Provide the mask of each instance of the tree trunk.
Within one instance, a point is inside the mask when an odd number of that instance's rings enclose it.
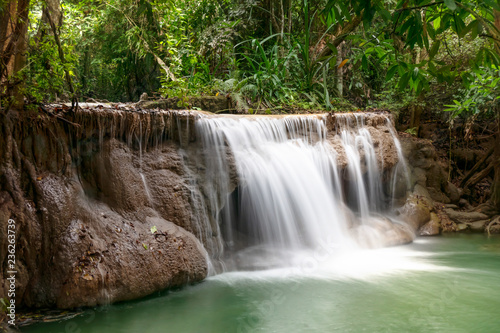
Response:
[[[500,164],[497,163],[494,169],[495,170],[494,179],[492,186],[492,192],[490,200],[491,205],[500,213]],[[498,128],[497,129],[495,149],[493,158],[497,162],[500,158],[500,115],[497,115]]]
[[[341,63],[343,59],[342,47],[341,43],[337,48],[337,53],[338,51],[336,65],[335,69],[336,73],[335,79],[336,77],[336,83],[337,93],[339,98],[342,98],[343,94],[343,67],[340,67]]]
[[[26,64],[26,58],[28,17],[29,0],[18,0],[16,1],[10,1],[5,4],[0,19],[0,85],[4,87],[0,91],[0,95],[7,98],[12,101],[11,105],[18,109],[22,109],[23,105],[22,83],[23,79],[14,77]]]
[[[495,169],[494,180],[492,186],[492,194],[490,200],[490,202],[495,209],[500,213],[500,165],[496,164]],[[496,141],[494,154],[493,158],[495,162],[500,159],[500,109],[497,109],[497,124]],[[497,31],[500,31],[500,11],[494,10],[495,20],[495,26],[497,29]],[[500,55],[500,42],[496,39],[496,49],[498,54]]]

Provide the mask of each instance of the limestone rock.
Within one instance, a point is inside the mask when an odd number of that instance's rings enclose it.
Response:
[[[468,201],[467,200],[462,198],[461,200],[460,198],[458,205],[459,203],[459,206],[466,209],[466,210],[470,210],[472,207]]]
[[[428,236],[439,235],[441,227],[440,226],[440,222],[439,218],[436,213],[431,213],[431,218],[429,222],[428,222],[419,229],[419,235],[422,236]]]
[[[451,203],[458,203],[461,197],[462,193],[462,191],[453,184],[454,183],[448,182],[446,187],[445,190],[446,195],[449,197]]]
[[[486,227],[490,221],[488,220],[478,220],[480,221],[476,221],[469,224],[471,231],[476,232],[484,232]]]
[[[450,209],[451,209],[455,210],[459,208],[457,205],[453,204],[445,204],[445,208]]]
[[[425,170],[417,167],[413,169],[413,176],[415,184],[422,186],[426,186],[427,178]]]
[[[438,202],[440,202],[446,204],[450,203],[451,201],[445,194],[433,187],[428,187],[428,190],[432,199]]]
[[[485,220],[488,219],[488,216],[484,214],[477,212],[466,212],[456,211],[452,209],[444,209],[445,213],[449,216],[451,220],[455,221],[457,223],[465,223],[465,224],[481,220]]]
[[[415,196],[411,196],[400,210],[401,215],[402,219],[408,223],[412,227],[414,231],[418,230],[419,228],[429,221],[431,217],[429,208],[425,200],[419,198]]]
[[[442,232],[445,233],[452,232],[456,232],[457,230],[457,224],[449,218],[449,216],[445,213],[444,208],[443,206],[439,204],[435,204],[434,206],[436,214],[437,215],[441,225]]]

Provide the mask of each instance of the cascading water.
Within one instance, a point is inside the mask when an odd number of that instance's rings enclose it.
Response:
[[[209,211],[213,212],[215,221],[219,222],[225,248],[224,262],[231,268],[248,269],[293,265],[299,256],[326,244],[337,249],[347,249],[359,246],[379,246],[384,244],[383,238],[392,231],[393,222],[384,216],[390,201],[384,190],[383,175],[384,147],[380,148],[381,142],[375,144],[362,114],[337,115],[335,131],[327,131],[327,115],[269,117],[241,116],[200,117],[195,123],[197,134],[201,137],[206,168],[203,186]],[[383,125],[391,128],[385,131],[396,154],[401,154],[400,148],[396,150],[390,122],[382,121]]]

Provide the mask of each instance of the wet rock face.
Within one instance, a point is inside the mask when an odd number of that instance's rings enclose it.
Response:
[[[51,217],[52,223],[56,228],[56,242],[46,251],[56,254],[49,270],[43,273],[43,285],[55,286],[50,296],[40,295],[33,300],[36,305],[54,301],[59,308],[87,306],[137,298],[165,288],[202,280],[207,274],[206,252],[198,240],[189,231],[193,230],[189,203],[181,170],[175,162],[180,160],[174,148],[168,145],[161,150],[145,154],[141,160],[124,143],[112,139],[103,143],[102,151],[92,158],[90,174],[95,177],[86,181],[97,189],[93,195],[86,195],[75,181],[66,186],[65,180],[50,176],[40,182],[44,192],[44,201],[59,203],[55,205],[47,205],[47,216]],[[148,167],[151,162],[156,169]],[[151,228],[156,228],[156,232],[152,233]],[[162,159],[169,161],[162,164]]]
[[[124,220],[121,216],[103,206],[97,209],[107,224],[89,224],[81,220],[73,220],[63,237],[58,253],[58,258],[72,261],[70,266],[59,267],[66,273],[58,282],[62,282],[55,295],[56,304],[60,309],[134,299],[168,287],[180,286],[190,282],[199,281],[205,278],[207,272],[206,259],[201,245],[193,235],[181,228],[161,218],[149,217],[144,221]],[[95,221],[96,210],[86,213],[95,218],[87,221]],[[157,230],[154,234],[150,230],[153,225]],[[80,245],[76,249],[75,244]]]
[[[142,297],[160,290],[203,280],[208,273],[207,254],[200,240],[203,233],[192,214],[191,203],[193,195],[186,178],[181,157],[178,153],[180,139],[167,113],[143,114],[139,123],[137,114],[111,111],[93,112],[81,110],[68,117],[71,122],[81,126],[66,128],[67,123],[50,121],[32,125],[30,119],[12,122],[5,118],[1,119],[3,144],[0,148],[0,227],[6,231],[5,223],[10,217],[16,221],[17,301],[19,306],[67,308],[103,304]],[[7,257],[3,245],[0,256],[1,267],[5,269]],[[7,286],[3,279],[0,283],[0,297],[6,296]],[[0,232],[0,243],[5,244],[5,234]]]
[[[432,200],[445,204],[454,203],[458,203],[462,194],[458,188],[448,181],[448,176],[446,170],[448,166],[439,160],[435,149],[430,141],[423,139],[419,139],[409,136],[402,136],[400,139],[405,155],[408,159],[409,165],[411,169],[412,187],[416,184],[426,187]]]

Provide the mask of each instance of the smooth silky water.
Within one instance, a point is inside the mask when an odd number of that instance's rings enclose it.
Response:
[[[300,268],[247,272],[230,272],[211,277],[202,283],[175,291],[163,292],[141,300],[85,310],[83,314],[70,320],[23,327],[22,332],[87,332],[91,333],[160,332],[408,332],[498,332],[500,328],[500,291],[498,287],[500,272],[500,238],[464,234],[418,239],[412,244],[397,247],[349,253],[335,257],[319,256]],[[328,260],[338,263],[337,268],[324,269]]]
[[[500,292],[498,286],[500,271],[500,238],[477,235],[465,235],[418,239],[410,245],[383,248],[387,238],[413,232],[397,217],[397,206],[391,195],[400,182],[408,183],[407,168],[391,122],[386,118],[377,129],[367,127],[365,115],[337,115],[334,133],[328,132],[326,116],[257,117],[232,116],[212,117],[200,116],[195,123],[200,145],[193,151],[181,145],[190,187],[200,189],[204,196],[193,196],[197,225],[192,228],[207,250],[211,274],[204,282],[175,291],[167,291],[141,300],[89,309],[73,319],[24,327],[23,332],[347,332],[492,332],[500,330]],[[384,156],[391,148],[400,162],[390,166],[384,165]],[[194,165],[203,164],[203,175],[189,170],[189,161]],[[386,139],[374,142],[373,132],[386,133]]]

